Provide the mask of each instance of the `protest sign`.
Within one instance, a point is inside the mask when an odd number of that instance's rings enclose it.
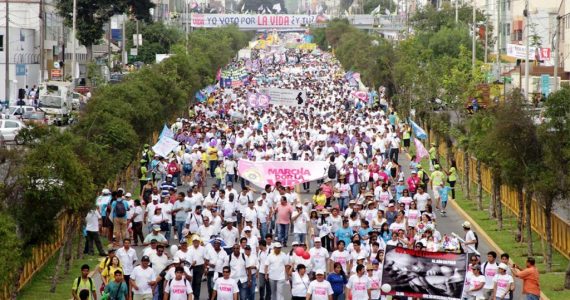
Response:
[[[277,181],[281,182],[283,186],[291,186],[320,179],[327,175],[328,162],[324,161],[251,161],[242,159],[238,161],[238,174],[246,180],[259,187],[263,188],[267,184],[274,185]]]
[[[274,88],[261,88],[259,93],[269,96],[270,100],[269,104],[273,105],[290,106],[299,106],[303,105],[306,101],[306,93],[301,90],[290,89]]]
[[[454,253],[438,252],[419,251],[392,246],[387,246],[385,253],[385,259],[383,268],[382,285],[388,284],[391,288],[390,292],[381,292],[385,295],[395,295],[415,298],[430,299],[460,300],[463,292],[463,287],[466,275],[467,261],[467,255]]]
[[[169,137],[162,137],[158,142],[158,143],[153,146],[152,149],[154,153],[163,157],[167,157],[180,143],[177,141]]]

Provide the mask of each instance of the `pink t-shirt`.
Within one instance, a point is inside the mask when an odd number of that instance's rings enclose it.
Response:
[[[290,217],[293,211],[293,207],[289,204],[285,204],[287,205],[281,205],[277,206],[276,210],[277,216],[277,223],[280,224],[290,224],[291,219]]]

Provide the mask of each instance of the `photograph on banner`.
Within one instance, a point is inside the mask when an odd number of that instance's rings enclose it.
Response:
[[[241,159],[238,162],[238,172],[239,176],[259,187],[264,188],[266,184],[274,186],[277,181],[281,182],[285,186],[293,186],[307,182],[318,180],[324,178],[327,174],[328,162],[324,161],[252,161]]]
[[[270,97],[270,103],[268,103],[272,105],[289,106],[302,106],[307,100],[305,91],[293,89],[271,88],[260,88],[260,94],[266,95]]]
[[[463,254],[443,252],[437,252],[419,251],[392,246],[387,246],[385,254],[385,258],[383,270],[382,285],[386,284],[390,286],[390,291],[384,294],[426,299],[433,299],[460,300],[463,292],[463,288],[466,274],[467,260],[467,254]]]

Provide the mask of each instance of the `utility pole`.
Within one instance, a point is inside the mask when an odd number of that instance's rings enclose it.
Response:
[[[75,83],[76,71],[76,25],[77,5],[77,0],[73,0],[72,31],[72,66],[71,70],[72,70],[71,74],[72,82]]]
[[[5,101],[7,101],[7,106],[9,106],[10,96],[10,82],[9,51],[10,46],[9,31],[9,21],[10,23],[9,14],[9,0],[6,0],[5,5],[6,10],[5,23],[6,23],[5,28],[5,38],[4,42],[5,60]]]
[[[137,55],[138,57],[139,39],[139,21],[138,19],[134,19],[136,20],[135,24],[136,22],[136,37],[135,41],[136,39],[135,47],[137,51]]]
[[[486,16],[485,25],[485,39],[484,44],[485,42],[484,57],[484,63],[487,64],[488,62],[488,15]]]
[[[109,68],[109,71],[112,67],[112,56],[111,45],[112,33],[111,24],[111,20],[109,20],[108,27],[108,38],[107,36],[108,41],[107,45],[108,47],[107,51],[108,55],[108,59],[107,63]]]
[[[122,22],[122,33],[121,52],[121,59],[123,63],[123,65],[126,65],[128,61],[127,59],[126,48],[126,15],[123,15]]]
[[[460,0],[455,0],[455,24],[459,23],[458,22],[458,1]]]
[[[530,85],[529,76],[529,63],[530,41],[530,29],[529,22],[530,24],[529,8],[529,4],[530,0],[526,0],[524,15],[526,18],[525,30],[526,32],[526,49],[525,70],[525,99],[530,102],[530,98],[529,97],[530,93],[529,89]]]
[[[45,44],[45,37],[46,33],[45,28],[45,24],[46,20],[45,19],[44,0],[40,0],[39,7],[40,29],[40,82],[44,82],[45,64],[45,55],[44,50]]]
[[[557,16],[557,24],[556,31],[555,35],[556,41],[554,44],[556,53],[555,51],[554,74],[553,73],[554,81],[554,85],[552,91],[552,92],[556,92],[558,89],[558,73],[560,54],[559,45],[560,47],[560,25],[562,17],[561,16]]]
[[[502,33],[501,22],[501,0],[497,0],[497,43],[496,41],[497,47],[497,55],[496,60],[497,58],[498,79],[502,78],[501,77],[501,37]]]
[[[473,1],[472,10],[472,23],[473,21],[472,28],[472,70],[473,74],[475,72],[476,62],[476,14],[475,1]]]

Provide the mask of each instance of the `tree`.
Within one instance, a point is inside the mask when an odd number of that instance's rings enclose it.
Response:
[[[380,14],[384,14],[385,10],[387,9],[391,11],[393,9],[392,8],[396,6],[392,0],[367,0],[364,4],[363,8],[365,14],[369,14],[378,7],[380,7]]]
[[[143,38],[143,44],[138,47],[137,61],[141,61],[150,64],[155,62],[155,54],[171,54],[171,47],[181,41],[184,35],[179,29],[166,25],[160,22],[146,24],[144,23],[139,23],[139,32]],[[131,36],[136,33],[136,23],[132,21],[126,24],[126,36]],[[130,49],[134,47],[132,39],[127,39],[127,49]]]

